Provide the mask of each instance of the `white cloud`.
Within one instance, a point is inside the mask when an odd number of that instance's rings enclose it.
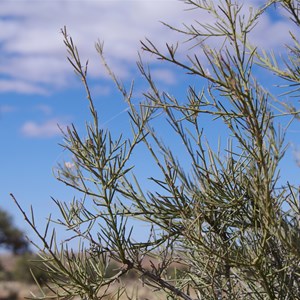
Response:
[[[155,69],[151,70],[151,75],[155,81],[156,80],[160,82],[172,85],[176,83],[176,78],[175,74],[171,71],[167,69]]]
[[[270,17],[266,15],[265,17],[260,19],[255,28],[251,34],[251,42],[258,45],[262,48],[268,50],[272,49],[276,51],[277,50],[283,50],[282,47],[287,44],[291,41],[291,37],[288,31],[297,32],[296,27],[292,22],[286,22],[287,19],[280,19],[276,21],[272,21]]]
[[[16,79],[9,79],[11,80],[5,79],[0,79],[0,93],[3,92],[16,92],[26,94],[36,94],[43,95],[48,94],[48,90],[38,85],[33,82],[29,82]]]
[[[165,47],[165,42],[174,42],[180,39],[179,35],[163,26],[159,21],[162,20],[176,27],[182,27],[183,22],[188,25],[198,18],[199,10],[187,11],[183,1],[171,0],[102,1],[0,1],[0,16],[6,16],[0,22],[1,29],[0,36],[0,53],[2,58],[0,66],[0,76],[4,77],[0,82],[0,92],[14,91],[22,93],[43,94],[54,89],[64,88],[70,84],[70,80],[73,76],[72,68],[66,61],[66,50],[63,44],[60,29],[65,25],[77,46],[83,61],[90,59],[90,76],[95,77],[103,77],[107,76],[100,66],[100,62],[94,46],[99,37],[105,44],[105,54],[116,74],[124,79],[132,76],[140,45],[139,41],[148,36],[158,47]],[[273,22],[265,16],[253,34],[253,39],[263,47],[282,45],[287,39],[287,24],[282,21]],[[214,22],[210,14],[201,15],[201,22]],[[170,82],[174,82],[170,73],[167,77]],[[260,5],[262,1],[252,0],[256,5]],[[185,44],[180,46],[189,47]]]
[[[42,123],[38,123],[33,121],[29,121],[23,124],[23,125],[21,129],[21,133],[26,137],[35,138],[48,138],[60,135],[62,134],[60,128],[64,128],[65,126],[64,124],[60,124],[59,125],[60,121],[56,119],[52,119],[46,121]]]
[[[111,91],[111,87],[110,86],[106,86],[98,84],[96,84],[92,86],[91,85],[90,89],[93,96],[93,97],[97,96],[101,96],[105,95],[103,96],[109,95]]]
[[[0,105],[0,113],[7,113],[14,112],[16,109],[16,107],[11,105]]]
[[[94,47],[95,43],[99,38],[105,42],[105,53],[115,72],[122,78],[126,78],[131,75],[137,59],[137,52],[140,47],[139,41],[146,36],[153,37],[162,44],[167,37],[172,37],[158,21],[164,19],[180,20],[179,16],[182,12],[182,3],[178,1],[65,1],[23,1],[15,2],[1,1],[0,6],[0,16],[10,16],[1,21],[1,27],[0,40],[2,44],[0,49],[3,59],[0,65],[0,75],[24,82],[24,86],[31,85],[32,93],[38,92],[40,84],[48,84],[48,89],[64,87],[70,83],[69,79],[72,73],[72,69],[66,59],[66,50],[63,44],[63,38],[60,29],[66,25],[78,48],[83,61],[90,59],[90,75],[94,77],[99,76],[105,77],[107,76],[101,68],[101,63]],[[19,85],[15,85],[15,90],[21,92],[26,90]],[[11,87],[6,88],[11,91]]]
[[[51,115],[52,113],[52,107],[48,106],[50,105],[42,104],[40,104],[35,107],[36,110],[41,112],[46,115]]]

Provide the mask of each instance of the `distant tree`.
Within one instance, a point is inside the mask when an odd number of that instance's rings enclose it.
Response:
[[[281,58],[272,53],[261,51],[250,43],[249,35],[262,15],[275,5],[285,8],[287,17],[298,31],[300,24],[300,1],[267,1],[257,10],[243,8],[239,2],[228,0],[213,1],[187,0],[188,7],[199,12],[199,19],[191,25],[185,24],[182,29],[169,28],[182,33],[192,45],[186,58],[179,52],[180,44],[168,45],[162,51],[150,41],[142,42],[143,50],[191,75],[191,80],[186,96],[177,98],[169,92],[161,91],[152,78],[151,72],[142,62],[138,63],[139,69],[148,86],[138,107],[133,97],[133,85],[127,90],[106,63],[101,42],[96,47],[110,75],[130,108],[129,119],[131,123],[132,137],[119,136],[114,139],[111,132],[100,127],[99,117],[88,86],[87,65],[82,63],[75,45],[64,28],[63,33],[69,61],[85,86],[92,122],[87,122],[85,135],[81,137],[74,125],[66,129],[64,148],[74,156],[74,162],[58,168],[58,179],[83,194],[81,198],[69,202],[55,201],[63,216],[56,222],[74,234],[69,239],[59,245],[55,238],[55,232],[49,235],[49,223],[42,234],[16,201],[25,218],[43,243],[40,254],[53,285],[48,285],[58,298],[68,299],[77,295],[84,299],[102,299],[113,282],[120,285],[114,299],[120,299],[122,291],[126,294],[126,280],[123,288],[121,280],[128,271],[135,272],[144,284],[165,293],[167,299],[300,299],[300,210],[298,186],[282,182],[280,175],[280,162],[286,151],[285,140],[286,126],[283,122],[300,116],[293,104],[293,97],[299,92],[300,78],[300,43],[292,32],[290,43]],[[152,183],[151,190],[147,190],[139,177],[134,174],[134,163],[133,154],[141,146],[150,156],[158,171],[148,175]],[[153,226],[144,241],[134,241],[131,228],[128,224],[131,219],[137,219]],[[278,82],[285,81],[284,98],[277,98],[259,81],[261,72]],[[207,124],[223,124],[221,135],[229,137],[227,143],[221,142],[215,147],[217,136],[205,135]],[[110,259],[119,263],[117,273],[107,273]],[[209,24],[204,24],[200,12],[208,12],[215,20]],[[70,249],[69,241],[73,238],[80,238],[79,248]],[[173,272],[171,277],[167,272],[175,263],[182,272]],[[208,45],[211,38],[218,39],[214,47]],[[202,79],[194,86],[191,81],[195,78]],[[148,298],[158,298],[153,292]],[[173,134],[179,143],[169,137]],[[54,296],[43,294],[42,298]],[[276,36],[265,37],[276,40]]]
[[[8,249],[14,253],[15,254],[20,254],[28,251],[29,249],[29,244],[25,236],[24,232],[19,229],[13,224],[13,220],[11,216],[5,211],[0,209],[0,247]]]
[[[36,281],[40,284],[47,282],[48,278],[47,272],[44,271],[44,267],[43,263],[37,254],[29,253],[25,253],[25,254],[18,256],[12,274],[14,280],[29,283],[33,283]],[[31,275],[34,274],[34,276]]]

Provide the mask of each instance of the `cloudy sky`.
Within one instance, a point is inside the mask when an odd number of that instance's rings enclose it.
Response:
[[[54,179],[52,169],[56,164],[64,159],[66,154],[58,144],[62,142],[62,137],[58,124],[63,128],[72,122],[83,128],[84,120],[88,118],[87,105],[83,88],[66,59],[66,53],[60,28],[66,27],[78,48],[83,61],[89,58],[89,76],[94,97],[101,116],[101,124],[105,127],[112,127],[115,132],[121,131],[122,123],[126,118],[126,107],[103,68],[94,46],[98,39],[104,42],[105,55],[115,73],[128,85],[135,78],[138,88],[144,87],[139,81],[136,65],[139,51],[152,64],[153,76],[163,88],[180,93],[180,84],[187,77],[180,77],[175,69],[155,61],[140,51],[140,40],[148,38],[161,48],[167,42],[180,41],[181,56],[188,47],[183,41],[183,37],[163,26],[159,21],[163,21],[178,28],[191,23],[195,19],[205,22],[214,22],[210,15],[199,15],[198,11],[191,11],[183,2],[174,0],[141,0],[131,1],[123,0],[97,1],[81,0],[73,1],[55,0],[34,1],[28,0],[0,1],[0,136],[1,140],[0,205],[14,216],[17,224],[23,227],[22,218],[9,197],[9,193],[13,193],[26,210],[32,204],[37,213],[37,218],[43,223],[46,217],[53,207],[50,196],[68,201],[72,199],[72,191],[68,190]],[[264,49],[279,49],[285,43],[289,42],[288,30],[292,27],[284,16],[270,14],[262,17],[252,36],[253,43]],[[290,132],[289,138],[297,145],[297,128]],[[253,0],[245,2],[258,6],[265,1]],[[295,166],[292,174],[300,174],[292,158],[289,163]]]

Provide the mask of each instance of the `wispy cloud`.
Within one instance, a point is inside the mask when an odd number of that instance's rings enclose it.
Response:
[[[140,47],[139,41],[146,36],[153,38],[162,45],[166,39],[173,39],[167,31],[158,21],[168,19],[179,20],[183,5],[180,1],[174,1],[171,6],[169,1],[68,1],[46,1],[40,2],[32,1],[14,2],[2,1],[0,5],[0,16],[6,16],[1,23],[0,40],[2,44],[0,49],[3,59],[0,65],[0,75],[10,79],[2,80],[0,91],[16,91],[22,93],[43,93],[45,88],[40,85],[47,85],[46,89],[61,88],[67,86],[70,82],[69,77],[73,76],[73,72],[66,59],[66,50],[63,44],[60,30],[65,24],[76,43],[83,60],[89,59],[91,63],[89,73],[92,77],[107,77],[106,73],[100,67],[101,63],[95,49],[94,44],[99,38],[105,42],[105,52],[112,67],[119,76],[125,78],[131,75],[137,58],[137,52]]]
[[[172,85],[176,83],[176,75],[171,70],[167,69],[153,69],[151,72],[152,78],[162,83],[168,84]]]
[[[42,123],[38,123],[34,121],[28,121],[24,123],[21,129],[21,133],[26,137],[33,138],[49,138],[57,136],[62,134],[61,132],[61,128],[63,129],[65,126],[65,124],[62,124],[59,120],[55,119],[51,119]]]
[[[0,105],[0,113],[9,113],[14,112],[17,108],[15,106],[9,105]]]
[[[60,89],[68,86],[73,75],[72,70],[66,60],[66,53],[59,29],[66,25],[78,47],[82,60],[90,59],[90,76],[95,77],[106,77],[105,73],[100,67],[99,58],[93,45],[98,38],[105,42],[105,53],[115,72],[121,77],[126,78],[131,76],[137,59],[137,52],[140,47],[139,41],[148,36],[156,45],[164,47],[165,42],[174,42],[180,39],[179,35],[163,26],[159,21],[162,20],[176,27],[182,27],[183,22],[188,25],[196,18],[199,11],[187,11],[182,1],[171,0],[141,1],[35,1],[0,1],[0,16],[4,17],[0,22],[1,29],[0,36],[1,47],[0,52],[2,59],[0,66],[0,92],[13,92],[39,94],[44,94],[54,89]],[[275,21],[263,15],[263,19],[253,35],[254,42],[259,42],[259,46],[264,47],[281,45],[288,40],[287,27],[285,21],[279,20]],[[162,79],[166,79],[166,83],[173,83],[172,74],[165,70]],[[201,22],[214,22],[211,15],[201,15]],[[252,0],[255,5],[260,5],[262,1]],[[157,71],[157,76],[163,73]]]
[[[7,93],[8,92],[15,92],[25,94],[32,94],[45,95],[49,93],[49,91],[45,88],[39,85],[33,81],[29,82],[25,80],[20,80],[13,78],[11,79],[0,79],[0,93],[3,92]]]
[[[35,110],[36,110],[46,115],[51,115],[53,111],[52,109],[53,108],[48,105],[44,104],[40,104],[36,106],[35,105]]]

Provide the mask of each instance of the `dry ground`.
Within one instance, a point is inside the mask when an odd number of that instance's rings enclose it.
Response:
[[[4,282],[0,282],[0,300],[10,300],[25,299],[30,296],[30,291],[32,291],[36,292],[37,290],[35,286],[33,285],[29,285],[27,284],[14,281],[2,281]]]
[[[13,281],[9,282],[10,281],[0,282],[0,300],[12,300],[25,299],[31,296],[30,290],[35,293],[33,294],[39,295],[39,292],[36,286]],[[152,289],[148,288],[144,286],[140,283],[135,282],[127,282],[126,287],[127,285],[127,292],[121,295],[120,300],[126,300],[130,299],[135,300],[135,299],[144,300],[149,300],[153,299],[158,300],[162,300],[166,298],[161,293]],[[103,298],[103,300],[113,300],[117,299],[117,287],[112,285],[108,292],[106,297]]]
[[[0,300],[14,300],[25,299],[31,296],[31,290],[34,294],[39,295],[38,288],[34,285],[32,285],[15,281],[0,281]],[[163,297],[161,292],[155,291],[155,289],[144,286],[138,279],[128,279],[123,285],[126,285],[126,293],[123,293],[119,300],[133,299],[132,300],[138,299],[141,300],[155,300],[166,299]],[[0,262],[4,269],[11,272],[14,268],[16,261],[16,257],[12,255],[8,254],[0,254]],[[104,300],[113,300],[117,299],[117,295],[118,287],[122,285],[120,283],[115,283],[117,284],[112,285],[107,292],[107,296],[102,299]],[[102,293],[105,291],[101,291],[100,294]]]

